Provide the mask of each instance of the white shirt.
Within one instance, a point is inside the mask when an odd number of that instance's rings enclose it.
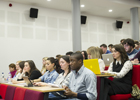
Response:
[[[113,65],[113,61],[110,65],[108,71],[108,73],[115,74],[117,75],[113,77],[116,78],[121,78],[125,76],[129,71],[133,69],[133,65],[132,65],[131,61],[126,61],[123,66],[120,72],[114,72],[112,71]],[[116,61],[116,64],[119,62],[120,65],[121,63],[121,61],[120,61]]]
[[[12,79],[17,80],[18,79],[21,74],[22,73],[19,73]]]
[[[99,66],[100,68],[100,72],[103,72],[105,68],[105,65],[103,60],[102,59],[98,59]]]
[[[69,86],[69,82],[70,76],[72,72],[71,72],[66,76],[64,77],[63,73],[59,74],[59,75],[55,81],[54,84],[55,84],[62,88],[62,86]]]

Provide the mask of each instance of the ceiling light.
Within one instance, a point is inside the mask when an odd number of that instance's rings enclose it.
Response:
[[[112,12],[114,10],[110,9],[109,12]]]
[[[50,1],[52,0],[48,0],[46,1]]]
[[[81,5],[81,7],[85,7],[85,5]]]

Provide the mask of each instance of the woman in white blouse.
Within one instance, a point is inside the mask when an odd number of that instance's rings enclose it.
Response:
[[[105,90],[104,88],[105,92],[104,90],[105,95],[103,96],[105,96],[105,100],[109,100],[109,96],[111,95],[120,94],[126,94],[131,93],[132,89],[132,64],[130,60],[129,62],[129,59],[123,46],[121,45],[114,45],[112,48],[113,58],[114,56],[114,61],[111,63],[107,72],[109,73],[116,74],[116,75],[113,80],[114,81],[108,80],[110,79],[105,79]]]
[[[50,84],[48,83],[49,84],[42,82],[36,83],[35,85],[43,86],[48,85],[50,85],[60,87],[62,88],[64,86],[69,86],[69,80],[71,73],[70,63],[69,56],[61,56],[61,57],[59,61],[59,65],[60,64],[62,70],[64,70],[64,72],[60,74],[59,75],[55,81],[54,84]],[[49,93],[49,98],[54,98],[57,97],[53,94],[57,94],[58,97],[59,95],[58,91],[57,93]]]
[[[87,49],[88,59],[98,59],[100,70],[101,72],[104,71],[105,67],[104,61],[100,58],[102,58],[100,52],[99,48],[97,47],[92,46]]]

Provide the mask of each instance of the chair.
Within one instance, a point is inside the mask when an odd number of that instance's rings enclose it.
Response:
[[[2,97],[2,99],[6,99],[5,98],[7,87],[9,85],[2,84],[0,86],[0,94]]]
[[[139,80],[140,72],[140,65],[134,65],[133,67],[132,80],[132,85],[137,84],[137,85],[140,89],[140,78]],[[114,95],[110,96],[110,99],[113,100],[129,100],[127,99],[132,98],[131,94],[116,94],[118,95]]]
[[[25,93],[25,95],[24,100],[44,100],[44,94],[42,92],[32,91],[34,90],[29,90],[27,89]]]
[[[13,100],[24,100],[25,93],[26,89],[24,88],[17,87],[15,90],[15,92]]]
[[[5,100],[13,100],[14,95],[16,87],[10,86],[8,86],[7,89],[5,97]],[[1,100],[1,99],[0,98],[0,100]]]

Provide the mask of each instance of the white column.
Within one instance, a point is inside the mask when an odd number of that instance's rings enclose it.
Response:
[[[81,51],[81,21],[80,6],[80,0],[71,0],[72,2],[72,37],[73,45],[73,49],[74,53],[76,51]]]
[[[132,35],[132,39],[137,40],[139,40],[139,20],[138,11],[138,7],[134,7],[136,8],[132,8],[130,9],[131,15],[131,23]]]

